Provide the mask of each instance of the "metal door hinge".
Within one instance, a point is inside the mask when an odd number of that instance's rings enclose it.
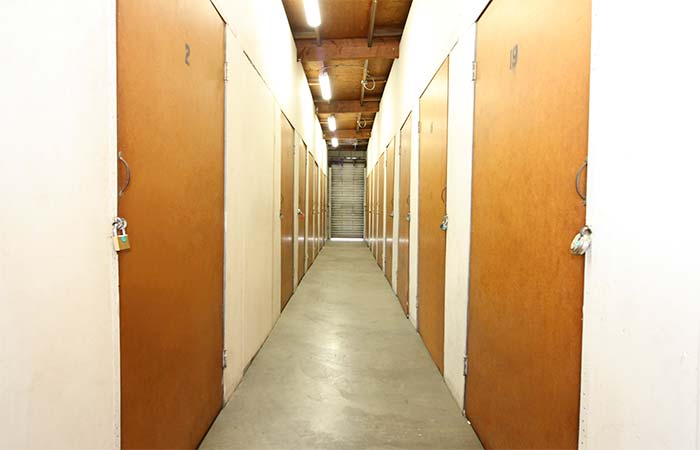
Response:
[[[466,354],[463,359],[464,362],[463,373],[465,377],[467,376],[468,366],[468,357]]]
[[[478,62],[474,61],[472,63],[472,81],[476,81],[477,77],[477,63]]]
[[[229,81],[229,64],[227,60],[225,63],[224,61],[224,81]]]
[[[222,355],[222,366],[225,370],[227,367],[227,351],[228,350],[224,349]]]
[[[421,128],[422,122],[420,121],[418,121],[418,128],[417,126],[418,130],[417,131],[419,135],[421,132]]]

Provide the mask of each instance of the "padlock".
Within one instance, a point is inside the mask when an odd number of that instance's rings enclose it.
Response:
[[[443,231],[447,231],[448,227],[448,217],[446,214],[443,218],[442,222],[440,225],[440,229]]]
[[[584,226],[574,238],[571,243],[570,248],[570,254],[577,256],[582,256],[588,251],[591,246],[592,242],[592,231],[588,226]]]
[[[112,225],[112,239],[115,252],[119,252],[130,248],[129,238],[126,232],[127,221],[119,217],[115,219]]]

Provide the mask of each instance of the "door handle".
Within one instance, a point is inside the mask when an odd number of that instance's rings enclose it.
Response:
[[[576,178],[575,183],[576,191],[579,196],[583,201],[583,205],[586,206],[587,196],[582,193],[582,190],[580,185],[582,173],[583,173],[583,170],[587,168],[587,159],[586,159],[583,164],[578,170],[576,174]]]
[[[394,217],[394,213],[392,211],[389,215],[390,218],[393,218]]]
[[[130,183],[131,177],[131,172],[130,167],[128,163],[123,156],[123,152],[119,150],[118,155],[118,160],[125,166],[126,178],[124,186],[119,189],[118,197],[121,198],[128,187]]]
[[[301,209],[298,209],[297,212],[298,216],[301,216],[299,217],[304,218],[304,214]]]
[[[411,217],[410,212],[405,216],[405,220],[408,222],[410,222]]]

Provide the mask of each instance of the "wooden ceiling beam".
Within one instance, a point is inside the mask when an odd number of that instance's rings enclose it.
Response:
[[[364,106],[358,101],[333,101],[329,103],[319,103],[316,105],[317,109],[317,113],[322,114],[361,113],[375,113],[379,111],[379,102],[368,102],[366,98]]]
[[[378,38],[382,37],[386,38],[389,37],[394,38],[401,37],[403,32],[403,27],[392,27],[388,26],[386,27],[375,27],[374,38]],[[295,40],[308,39],[316,39],[316,35],[315,30],[298,30],[293,32],[293,36]]]
[[[365,129],[361,130],[358,132],[354,129],[339,129],[334,132],[326,131],[324,133],[324,138],[328,140],[332,139],[334,136],[340,140],[356,139],[361,140],[368,140],[370,137],[371,130]]]
[[[297,49],[297,59],[300,61],[324,61],[336,59],[365,59],[372,58],[395,59],[399,57],[399,50],[400,38],[374,38],[372,47],[367,46],[367,40],[363,38],[357,39],[325,39],[319,47],[315,41],[306,39],[296,41]]]
[[[385,77],[372,77],[371,81],[376,83],[379,84],[385,83],[389,80]],[[309,81],[309,85],[312,86],[319,86],[320,82],[316,79],[310,79]],[[365,101],[370,101],[367,99],[365,99]]]

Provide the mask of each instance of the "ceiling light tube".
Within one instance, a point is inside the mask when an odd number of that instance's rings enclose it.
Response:
[[[331,99],[332,95],[330,81],[326,68],[323,68],[319,76],[319,82],[323,99],[327,101]]]
[[[306,17],[307,22],[309,26],[313,28],[317,28],[321,23],[321,18],[318,0],[304,0],[304,6]]]
[[[333,148],[337,148],[339,146],[339,142],[337,137],[333,137],[331,140],[331,144]]]
[[[332,132],[336,131],[337,127],[336,119],[334,115],[330,115],[328,119],[328,127],[331,132]]]

